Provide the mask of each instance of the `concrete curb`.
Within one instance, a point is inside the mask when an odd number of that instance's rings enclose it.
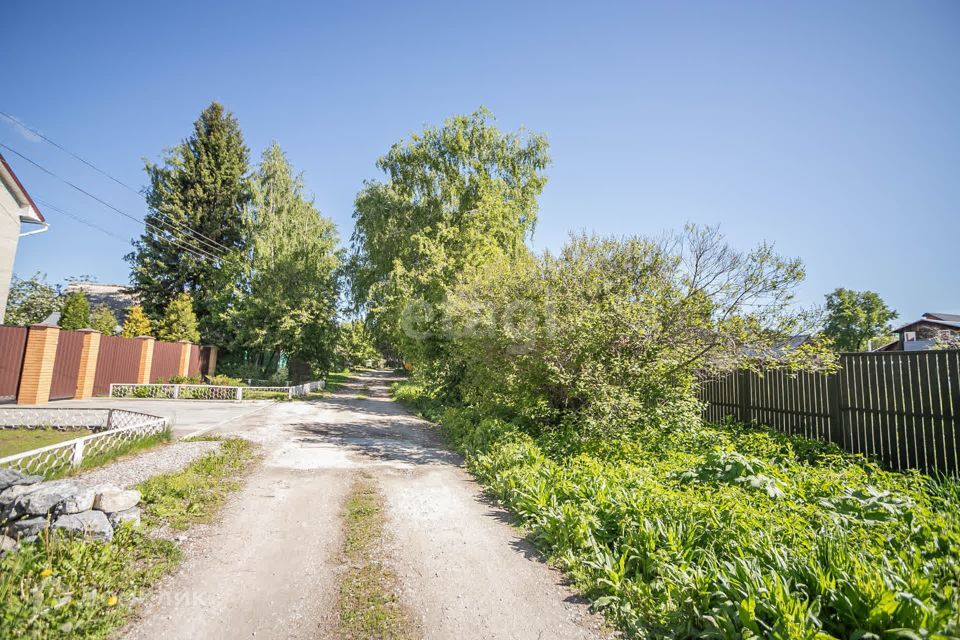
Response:
[[[204,427],[188,434],[178,439],[180,442],[206,433],[222,426],[236,420],[247,417],[274,405],[278,403],[275,399],[261,406],[259,406],[245,413],[234,416],[215,424]]]

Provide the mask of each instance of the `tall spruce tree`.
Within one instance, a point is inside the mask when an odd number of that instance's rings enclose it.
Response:
[[[230,317],[241,295],[240,283],[246,245],[245,210],[250,200],[248,150],[235,117],[217,102],[212,102],[194,124],[194,133],[167,153],[160,164],[147,163],[145,169],[151,182],[145,196],[150,210],[145,219],[154,229],[147,228],[127,258],[131,265],[131,278],[145,311],[155,317],[160,317],[171,300],[180,293],[187,292],[191,295],[204,341],[223,346],[231,345],[237,333]],[[184,248],[189,247],[213,257],[203,258]]]

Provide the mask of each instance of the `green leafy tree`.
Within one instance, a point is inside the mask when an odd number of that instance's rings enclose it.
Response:
[[[867,341],[873,337],[890,334],[889,323],[899,315],[889,308],[878,294],[872,291],[857,291],[839,288],[826,296],[826,316],[823,333],[833,341],[835,348],[839,351],[860,351],[866,348]]]
[[[198,321],[194,311],[192,297],[187,293],[180,293],[171,301],[157,327],[157,339],[174,342],[184,340],[195,343],[199,342],[201,337],[198,327]]]
[[[128,338],[132,338],[140,336],[151,336],[152,324],[149,318],[144,311],[142,305],[134,305],[128,309],[123,326],[121,336]]]
[[[641,237],[611,238],[574,235],[560,253],[489,262],[455,288],[446,305],[452,343],[445,366],[463,371],[456,391],[464,403],[538,431],[561,428],[588,437],[607,437],[646,426],[697,424],[700,409],[695,392],[696,376],[758,365],[785,338],[809,328],[810,316],[793,308],[793,291],[805,274],[799,260],[781,258],[766,244],[746,253],[732,249],[715,228],[688,227],[684,232],[660,241]],[[808,345],[767,365],[790,367],[825,366],[824,350]]]
[[[200,114],[191,136],[168,152],[161,164],[146,163],[150,184],[145,196],[150,210],[145,219],[149,225],[127,258],[131,265],[131,280],[146,312],[154,317],[161,316],[168,301],[180,292],[187,291],[193,298],[201,332],[207,342],[226,346],[234,340],[236,330],[230,319],[230,311],[241,297],[240,281],[246,249],[245,210],[250,201],[248,151],[236,119],[215,101]],[[212,255],[212,260],[200,257],[186,248]]]
[[[76,330],[90,327],[90,307],[89,302],[85,294],[81,291],[71,291],[64,295],[59,322],[59,326],[65,330]]]
[[[90,314],[90,322],[89,327],[94,329],[100,332],[104,335],[115,335],[118,323],[116,316],[106,305],[99,305],[94,308]]]
[[[62,302],[57,288],[47,283],[45,274],[38,272],[31,277],[24,279],[14,276],[11,284],[4,315],[2,322],[9,325],[29,325],[41,322],[51,314],[61,309]]]
[[[273,374],[282,353],[299,364],[298,371],[308,367],[324,371],[329,370],[334,358],[337,333],[338,273],[341,261],[335,224],[320,214],[312,202],[304,196],[302,178],[295,174],[283,151],[275,143],[265,151],[252,183],[250,263],[248,273],[248,294],[240,308],[239,320],[242,345],[259,351],[258,365],[263,375]]]
[[[525,240],[532,234],[537,218],[537,199],[546,182],[544,171],[549,162],[546,139],[538,135],[502,133],[494,126],[492,114],[483,108],[472,114],[449,118],[441,128],[431,127],[394,146],[376,164],[387,176],[386,182],[369,181],[356,198],[350,272],[356,309],[364,312],[376,339],[408,358],[421,361],[439,358],[444,348],[441,309],[443,300],[463,272],[490,260],[525,252]],[[415,332],[404,326],[415,322],[419,325]]]
[[[338,360],[343,366],[352,367],[363,365],[368,361],[378,363],[382,362],[382,357],[374,344],[372,337],[361,320],[352,320],[340,324],[337,345]]]

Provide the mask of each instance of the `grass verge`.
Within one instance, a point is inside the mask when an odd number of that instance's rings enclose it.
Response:
[[[337,389],[350,379],[352,372],[348,369],[337,372],[331,372],[326,376],[325,381],[324,390],[329,391],[333,391]]]
[[[416,637],[414,625],[400,604],[397,595],[397,577],[383,561],[384,520],[382,498],[370,476],[363,475],[358,478],[346,500],[341,517],[344,524],[343,554],[348,569],[341,575],[338,605],[338,637],[347,640],[357,640],[373,638],[388,640],[400,640]]]
[[[150,528],[161,524],[183,529],[191,523],[210,520],[228,492],[240,486],[239,477],[257,455],[253,446],[245,441],[227,439],[219,450],[205,455],[178,472],[156,477],[138,486],[143,493],[144,528],[120,527],[110,543],[77,539],[64,534],[48,533],[0,558],[0,638],[94,639],[107,637],[128,618],[136,600],[179,561],[180,551],[173,541],[151,535]]]
[[[180,471],[154,476],[137,486],[142,494],[145,522],[151,526],[167,526],[175,530],[183,530],[196,523],[210,520],[228,493],[237,489],[242,484],[242,474],[258,455],[253,444],[240,438],[222,439],[219,451],[204,455]]]
[[[64,431],[49,428],[41,429],[8,429],[0,430],[0,458],[84,436],[90,434],[90,430]]]
[[[860,457],[845,454],[833,445],[750,426],[697,424],[635,430],[621,438],[583,444],[548,429],[533,436],[513,424],[464,408],[444,408],[422,387],[408,380],[394,388],[395,396],[439,421],[448,440],[466,456],[467,466],[491,494],[521,519],[536,545],[570,576],[579,590],[630,638],[677,638],[829,640],[839,638],[883,640],[960,638],[960,481],[887,471]]]

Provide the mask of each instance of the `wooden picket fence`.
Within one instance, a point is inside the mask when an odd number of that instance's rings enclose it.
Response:
[[[728,416],[746,423],[763,424],[783,432],[833,442],[847,451],[872,457],[891,468],[899,470],[911,468],[927,472],[957,475],[960,468],[960,349],[917,352],[841,353],[838,373],[793,373],[777,370],[761,373],[739,371],[700,382],[699,398],[705,403],[703,418],[717,423]]]

